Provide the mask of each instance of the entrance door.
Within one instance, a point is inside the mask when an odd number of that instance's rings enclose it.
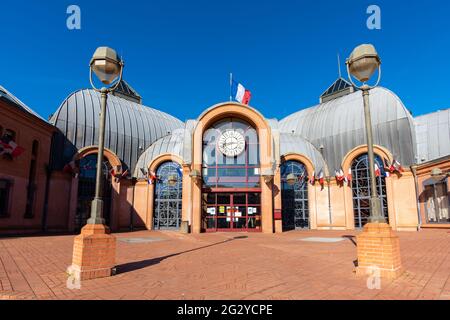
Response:
[[[207,232],[226,231],[248,231],[261,232],[261,198],[260,193],[208,193],[204,195],[203,211],[204,221],[204,225]]]

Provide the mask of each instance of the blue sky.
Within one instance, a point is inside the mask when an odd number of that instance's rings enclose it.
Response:
[[[28,1],[2,2],[0,13],[1,40],[0,61],[0,83],[45,118],[55,111],[66,96],[77,89],[89,87],[88,66],[90,58],[96,47],[104,45],[113,47],[123,56],[126,63],[124,78],[144,97],[144,104],[167,112],[183,120],[195,118],[206,108],[216,103],[229,100],[229,73],[233,72],[236,79],[244,83],[253,93],[252,105],[269,118],[282,118],[301,109],[317,104],[319,96],[338,76],[337,53],[341,53],[343,69],[345,59],[357,44],[369,42],[375,44],[383,61],[382,85],[397,93],[408,108],[416,115],[450,107],[450,5],[448,0],[411,1],[349,0],[332,1],[240,0],[216,1],[209,0],[91,1]],[[81,31],[71,31],[66,28],[66,9],[71,3],[81,7]],[[368,30],[366,8],[372,4],[380,5],[382,16],[382,30]]]

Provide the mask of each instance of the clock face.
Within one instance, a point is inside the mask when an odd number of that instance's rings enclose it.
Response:
[[[234,130],[230,130],[223,133],[220,138],[218,142],[218,148],[225,156],[230,157],[234,157],[240,155],[245,149],[245,140],[242,134]]]

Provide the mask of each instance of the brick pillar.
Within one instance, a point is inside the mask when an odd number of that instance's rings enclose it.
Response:
[[[71,269],[76,279],[85,280],[107,277],[112,276],[112,270],[115,266],[116,244],[116,238],[110,234],[110,231],[108,227],[104,225],[93,225],[87,224],[82,230],[80,235],[75,238],[74,243],[72,266]]]
[[[399,239],[394,233],[391,227],[385,223],[370,223],[365,226],[363,232],[357,236],[358,268],[356,269],[357,275],[366,275],[372,271],[374,267],[379,268],[381,277],[383,278],[394,279],[400,276],[403,272],[401,260]]]

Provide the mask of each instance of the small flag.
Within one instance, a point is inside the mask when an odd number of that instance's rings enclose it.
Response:
[[[336,180],[341,183],[345,181],[346,180],[344,172],[341,167],[341,169],[338,172],[336,169],[335,173],[336,171]]]
[[[304,183],[303,182],[306,176],[306,171],[303,171],[298,178],[300,183]]]
[[[245,88],[242,84],[237,82],[233,80],[231,80],[232,84],[231,89],[231,98],[235,100],[242,104],[249,105],[252,95],[250,91]]]
[[[2,140],[0,140],[0,155],[4,154],[9,155],[13,158],[19,157],[25,150],[25,149],[17,145],[14,141],[5,139],[6,138],[2,138]]]
[[[347,175],[346,178],[348,185],[351,185],[353,178],[352,174],[352,170],[350,167]]]
[[[157,179],[157,178],[156,174],[152,171],[149,171],[148,178],[148,184],[150,185],[154,184]]]
[[[321,170],[318,177],[319,182],[321,186],[324,186],[324,175],[323,170]]]
[[[63,172],[66,173],[70,174],[74,173],[76,169],[76,165],[75,161],[71,161],[70,163],[65,165],[63,169]]]
[[[375,163],[375,173],[376,177],[380,177],[381,175],[381,171],[377,163]]]
[[[312,175],[309,179],[309,183],[312,185],[316,184],[315,183],[315,171],[313,171]]]
[[[402,166],[399,161],[395,160],[394,161],[393,165],[396,171],[402,173],[404,172],[404,170]]]

